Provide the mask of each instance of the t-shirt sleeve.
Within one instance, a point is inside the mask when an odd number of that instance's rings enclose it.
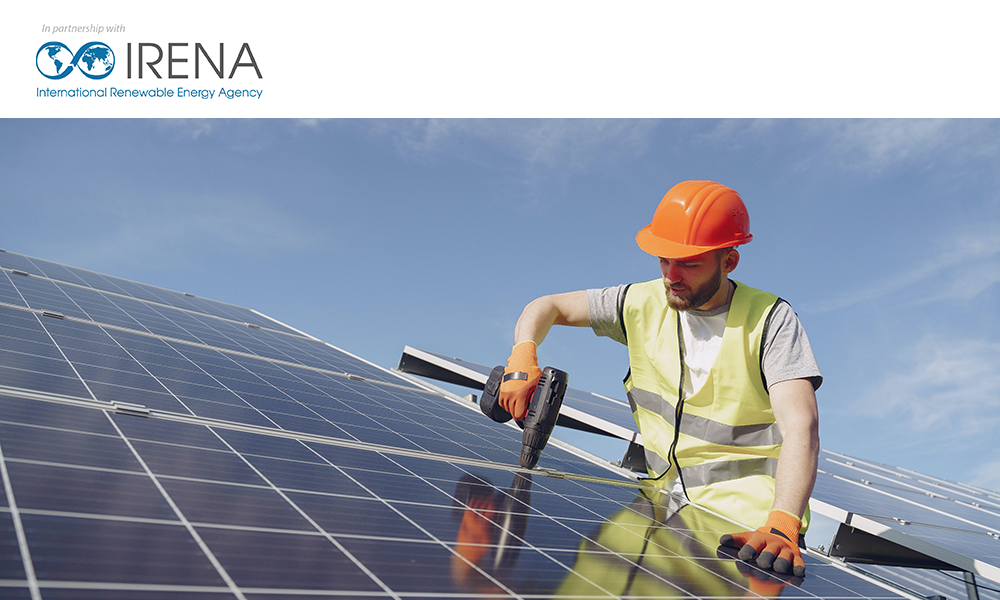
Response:
[[[626,284],[602,289],[587,289],[587,297],[591,326],[596,335],[607,337],[626,345],[626,338],[623,326],[620,320],[621,310],[625,299]]]
[[[792,379],[808,379],[812,382],[814,390],[819,388],[823,379],[804,328],[788,302],[780,301],[774,310],[769,324],[763,350],[763,371],[768,385]]]

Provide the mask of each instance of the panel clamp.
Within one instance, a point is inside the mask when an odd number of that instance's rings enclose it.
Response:
[[[150,416],[150,409],[141,404],[137,404],[111,401],[111,403],[114,408],[115,413],[146,418]]]

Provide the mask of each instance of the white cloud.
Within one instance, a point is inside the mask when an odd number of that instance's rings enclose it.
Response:
[[[977,466],[973,472],[972,478],[968,483],[981,487],[994,492],[1000,492],[1000,457],[989,462],[985,462]]]
[[[773,133],[783,122],[782,120],[768,119],[724,119],[715,123],[714,127],[702,135],[703,139],[719,142],[730,146],[735,143],[759,140],[763,136]]]
[[[703,120],[683,120],[689,124],[712,123],[712,127],[695,135],[707,141],[722,143],[729,147],[742,143],[755,144],[787,127],[792,128],[807,139],[820,140],[822,153],[802,158],[814,168],[817,159],[839,169],[877,175],[890,168],[925,160],[948,161],[958,164],[979,157],[1000,156],[1000,122],[993,120],[953,119],[724,119],[719,121]],[[631,119],[434,119],[411,120],[392,119],[368,121],[375,134],[390,136],[402,153],[413,155],[462,152],[466,142],[483,141],[501,152],[517,155],[531,166],[582,169],[595,161],[624,153],[633,155],[645,152],[653,132],[663,121]],[[226,134],[241,147],[260,136],[260,122],[253,120],[201,119],[164,119],[155,122],[162,131],[182,139],[196,140],[204,136]],[[353,120],[296,119],[287,121],[293,129],[321,130],[324,125],[340,126]]]
[[[825,169],[843,170],[852,175],[879,176],[891,168],[929,163],[939,168],[948,163],[958,169],[966,168],[968,162],[979,158],[1000,156],[1000,122],[993,120],[951,119],[727,119],[716,122],[708,132],[701,135],[703,139],[737,148],[742,144],[751,148],[772,137],[785,145],[789,139],[819,144],[815,149],[798,158],[798,169],[813,171],[820,165]]]
[[[895,430],[915,432],[914,437],[926,436],[932,430],[935,444],[951,444],[965,440],[971,443],[977,436],[994,435],[1000,428],[1000,342],[977,340],[949,340],[929,334],[898,357],[904,365],[871,387],[860,392],[854,403],[855,414],[892,420]]]
[[[156,123],[161,132],[168,133],[179,138],[185,139],[196,140],[202,137],[210,135],[217,130],[218,126],[224,121],[213,119],[181,119],[167,119],[157,120]]]
[[[634,156],[644,152],[657,125],[656,121],[634,120],[572,119],[516,120],[494,119],[476,120],[429,119],[416,121],[377,121],[372,123],[372,131],[378,134],[391,136],[402,153],[414,155],[431,155],[466,151],[468,143],[482,142],[499,152],[519,157],[531,168],[584,169],[598,160],[608,160],[621,155]]]
[[[893,166],[927,160],[961,163],[972,158],[984,156],[997,156],[1000,152],[999,124],[992,120],[902,119],[873,119],[851,120],[806,120],[797,122],[803,134],[823,138],[829,160],[836,162],[838,167],[851,171],[867,171],[874,176]]]
[[[290,216],[279,207],[257,197],[249,195],[192,195],[153,197],[147,196],[140,200],[121,197],[90,206],[88,210],[105,214],[103,227],[95,238],[76,253],[89,255],[80,264],[162,264],[176,260],[183,266],[197,264],[199,253],[207,251],[237,253],[256,256],[266,252],[294,252],[308,249],[319,242],[320,236],[309,225]]]
[[[469,144],[482,144],[492,152],[520,159],[529,169],[546,168],[580,171],[597,161],[612,160],[616,157],[638,155],[646,150],[658,122],[650,120],[620,119],[429,119],[412,120],[391,119],[363,121],[373,134],[390,138],[401,154],[415,158],[460,155],[468,160],[481,153],[469,153]],[[221,137],[236,151],[255,152],[266,146],[272,134],[261,121],[216,119],[166,119],[155,122],[162,133],[178,141],[196,140],[209,136]],[[359,122],[354,120],[296,119],[286,121],[291,130],[308,130],[318,132]]]
[[[843,309],[867,302],[891,296],[907,298],[910,305],[918,305],[941,300],[967,302],[1000,281],[1000,222],[986,222],[974,225],[974,229],[956,232],[930,245],[930,256],[905,270],[880,278],[866,287],[857,288],[823,301],[802,303],[801,310],[806,313],[819,313]]]
[[[203,138],[211,137],[215,140],[224,144],[230,150],[246,154],[258,153],[269,146],[274,141],[274,130],[268,125],[272,122],[253,119],[165,119],[153,121],[160,133],[173,142],[193,142]],[[316,124],[292,119],[289,123],[292,128],[312,127]]]
[[[314,130],[318,130],[322,123],[327,119],[304,118],[294,120],[295,126],[302,128],[306,128]]]

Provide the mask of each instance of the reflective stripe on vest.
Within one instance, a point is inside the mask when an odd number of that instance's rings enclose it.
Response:
[[[667,472],[670,465],[669,461],[650,448],[644,446],[644,453],[647,466],[652,473],[657,473],[661,474]]]
[[[776,445],[782,443],[782,436],[776,423],[767,423],[733,426],[718,422],[696,415],[685,414],[681,421],[680,432],[712,444],[747,447]],[[675,406],[655,393],[634,387],[628,394],[631,402],[672,422],[675,414]]]
[[[777,459],[768,457],[715,462],[707,462],[699,465],[682,468],[684,482],[686,486],[695,487],[706,486],[713,483],[719,483],[749,477],[755,475],[766,475],[774,479],[777,467]]]

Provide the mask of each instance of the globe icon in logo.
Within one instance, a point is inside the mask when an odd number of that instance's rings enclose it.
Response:
[[[103,79],[111,73],[115,64],[115,58],[112,49],[104,43],[98,42],[87,43],[74,54],[66,45],[60,42],[53,41],[43,44],[39,49],[36,55],[36,66],[41,74],[50,79],[62,79],[71,73],[76,66],[83,75],[91,79]]]
[[[110,47],[102,43],[94,42],[81,49],[82,54],[77,65],[87,76],[93,79],[98,79],[106,77],[113,70],[115,63],[115,59],[114,54]]]
[[[41,47],[38,52],[36,58],[36,64],[40,72],[45,76],[51,79],[60,78],[66,74],[67,69],[71,67],[73,58],[73,54],[68,47],[59,42],[49,42]]]

